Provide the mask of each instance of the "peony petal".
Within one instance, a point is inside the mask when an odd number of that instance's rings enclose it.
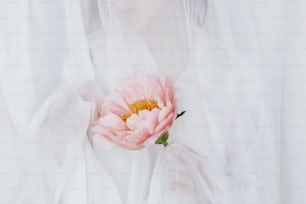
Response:
[[[119,116],[121,116],[126,113],[130,111],[129,108],[129,107],[125,100],[118,94],[114,94],[107,97],[106,98],[104,103],[105,105],[105,109],[108,109],[110,113],[111,112]]]
[[[144,122],[146,129],[150,132],[148,133],[153,134],[155,129],[156,129],[157,125],[159,124],[158,117],[160,110],[158,109],[153,109],[150,114],[148,118],[146,118],[145,123]]]
[[[167,126],[171,126],[175,118],[174,119],[174,115],[172,112],[165,120],[161,121],[157,127],[156,126],[155,133],[160,132],[164,132],[168,131],[166,129]]]
[[[144,145],[142,144],[138,144],[127,141],[123,139],[120,139],[116,137],[109,137],[111,138],[107,138],[109,139],[116,144],[123,147],[127,149],[134,150],[140,149],[144,148]]]
[[[152,114],[152,112],[148,110],[141,110],[138,114],[140,120],[145,120],[151,116]]]
[[[107,128],[111,128],[115,130],[127,130],[127,127],[123,120],[118,116],[114,114],[110,114],[100,118],[100,119],[94,122],[94,127],[99,126]]]
[[[115,115],[108,115],[104,117],[95,122],[91,129],[92,131],[93,132],[102,136],[102,137],[111,138],[116,137],[120,139],[124,138],[126,136],[128,129],[123,121],[120,119]]]
[[[160,122],[162,121],[169,116],[169,114],[173,113],[173,109],[172,105],[170,105],[161,109],[158,115],[158,121]]]
[[[142,144],[145,140],[151,136],[151,134],[144,128],[142,128],[135,131],[133,131],[128,135],[127,135],[125,139],[129,142],[138,144]]]
[[[135,95],[136,94],[131,93],[129,90],[125,89],[124,89],[119,92],[119,93],[127,104],[131,104],[138,99],[137,98]]]
[[[133,114],[127,119],[126,123],[127,127],[131,130],[133,130],[137,129],[141,120],[140,119],[138,115],[137,114]]]

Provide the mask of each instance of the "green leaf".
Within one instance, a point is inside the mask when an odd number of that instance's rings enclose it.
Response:
[[[182,113],[177,114],[176,120],[177,119],[182,116],[187,112],[185,111],[180,112]]]
[[[158,140],[156,140],[155,144],[161,144],[165,146],[165,148],[168,144],[168,141],[167,143],[169,136],[169,132],[168,131],[162,135]]]

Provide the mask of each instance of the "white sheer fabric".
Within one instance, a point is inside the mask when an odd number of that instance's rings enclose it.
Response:
[[[0,5],[0,196],[0,203],[50,203],[54,204],[77,203],[184,204],[224,203],[228,204],[261,203],[285,203],[296,204],[306,202],[305,187],[305,132],[306,77],[304,52],[306,41],[304,20],[306,3],[299,1],[261,1],[241,0],[235,1],[177,0],[26,0],[1,0]],[[95,100],[114,90],[124,80],[139,72],[169,75],[180,91],[179,103],[181,110],[187,110],[187,114],[170,129],[171,143],[167,149],[156,145],[140,151],[129,151],[119,148],[106,150],[87,132],[94,113]]]

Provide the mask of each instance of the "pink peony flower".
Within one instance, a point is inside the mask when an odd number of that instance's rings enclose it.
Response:
[[[140,75],[128,82],[116,92],[105,97],[98,105],[100,109],[98,113],[98,117],[92,126],[92,131],[110,141],[127,149],[140,149],[145,147],[146,145],[153,144],[163,136],[168,137],[168,130],[172,125],[177,116],[177,105],[174,87],[168,78],[151,75]]]

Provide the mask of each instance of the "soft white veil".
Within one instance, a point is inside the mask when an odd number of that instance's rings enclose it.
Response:
[[[306,98],[296,97],[305,94],[305,89],[300,89],[305,81],[305,70],[297,65],[305,65],[302,43],[306,44],[302,21],[297,19],[304,15],[301,2],[288,9],[285,1],[275,1],[265,4],[261,1],[243,0],[239,1],[169,0],[50,0],[42,1],[28,0],[0,1],[0,128],[0,203],[28,203],[51,204],[72,203],[124,203],[110,173],[104,168],[111,166],[113,161],[123,161],[124,150],[99,153],[87,136],[87,132],[94,108],[94,97],[99,98],[113,90],[124,80],[139,72],[169,75],[180,90],[180,109],[188,112],[171,130],[172,143],[166,151],[156,146],[140,152],[127,153],[127,158],[134,158],[125,174],[133,173],[131,180],[138,181],[130,186],[130,203],[143,203],[141,199],[156,203],[222,203],[222,199],[229,203],[278,203],[283,199],[290,201],[304,198],[302,180],[296,179],[295,175],[304,176],[305,143],[299,134],[306,133],[302,122]],[[293,32],[291,38],[285,38],[286,28]],[[126,167],[116,166],[119,173]],[[159,187],[169,186],[165,191]],[[292,142],[283,144],[283,139]],[[188,188],[170,188],[179,186]]]

